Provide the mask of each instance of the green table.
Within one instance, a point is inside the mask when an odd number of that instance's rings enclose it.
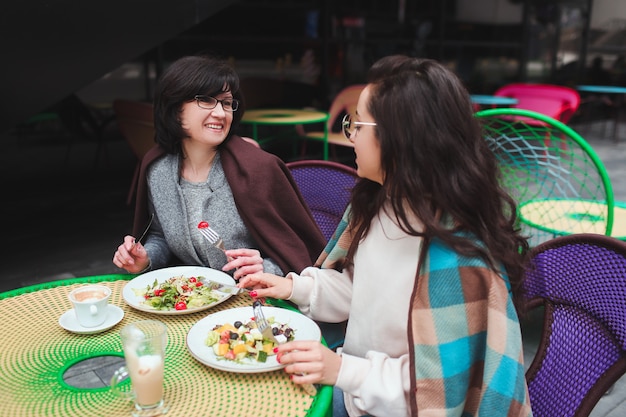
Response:
[[[133,404],[120,399],[106,388],[85,389],[68,386],[63,379],[63,374],[69,365],[81,360],[98,356],[123,355],[118,331],[125,325],[135,320],[154,319],[163,321],[168,326],[168,342],[165,375],[165,399],[171,408],[166,416],[176,417],[233,415],[238,416],[325,416],[331,412],[332,387],[323,385],[314,398],[292,383],[283,370],[257,374],[244,374],[225,372],[202,365],[191,356],[186,347],[186,333],[197,321],[216,311],[251,305],[251,299],[245,294],[237,295],[211,309],[196,313],[176,316],[157,315],[133,309],[122,300],[122,288],[135,275],[104,275],[53,282],[0,293],[0,315],[3,319],[0,376],[0,406],[3,415],[13,417],[86,416],[129,417]],[[72,307],[66,295],[77,285],[99,282],[112,288],[111,303],[123,309],[124,317],[120,323],[105,332],[91,335],[75,334],[67,331],[58,324],[59,316]],[[286,307],[285,303],[276,300],[275,304]]]
[[[323,147],[323,159],[328,161],[328,142],[327,138],[328,132],[326,123],[329,117],[328,113],[312,110],[286,109],[261,109],[247,110],[240,123],[252,125],[252,137],[262,145],[266,142],[275,138],[267,138],[265,139],[259,138],[258,130],[259,126],[292,126],[294,127],[308,124],[323,123],[324,135],[321,139],[324,142]]]

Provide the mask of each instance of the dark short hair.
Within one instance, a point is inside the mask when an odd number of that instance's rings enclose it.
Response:
[[[215,96],[228,91],[232,92],[234,98],[240,101],[240,108],[233,113],[233,121],[226,140],[231,136],[242,117],[244,112],[243,100],[239,88],[239,77],[235,70],[225,61],[214,57],[203,55],[182,57],[171,64],[163,73],[158,82],[155,90],[154,107],[155,138],[157,143],[169,153],[176,154],[182,152],[181,141],[188,136],[181,124],[180,116],[183,104],[194,99],[194,95],[204,95]]]

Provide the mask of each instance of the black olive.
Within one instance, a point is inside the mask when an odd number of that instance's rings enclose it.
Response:
[[[284,335],[286,338],[290,338],[292,334],[292,330],[291,328],[287,328],[286,330],[285,328]]]
[[[273,327],[272,330],[273,335],[275,336],[279,334],[280,333],[280,329],[275,327]]]
[[[230,335],[230,339],[234,340],[238,339],[239,335],[237,332],[232,332],[231,330]]]
[[[253,307],[263,306],[262,305],[262,304],[260,300],[255,300],[253,303]]]
[[[240,321],[235,321],[234,323],[234,327],[238,329],[239,328],[241,327],[243,323]]]

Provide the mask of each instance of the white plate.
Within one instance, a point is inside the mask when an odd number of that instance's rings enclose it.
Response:
[[[124,316],[124,312],[120,307],[110,304],[108,307],[107,319],[101,325],[94,327],[84,327],[78,323],[74,309],[71,309],[65,312],[58,320],[60,326],[71,332],[79,334],[93,334],[105,331],[111,328],[120,322]]]
[[[126,284],[123,289],[122,295],[127,304],[136,309],[156,314],[167,315],[177,315],[193,313],[208,309],[230,298],[232,294],[214,290],[215,293],[222,296],[218,301],[200,307],[183,310],[158,310],[142,303],[144,298],[135,294],[134,289],[142,289],[152,284],[156,280],[160,283],[168,279],[176,276],[195,277],[202,277],[225,284],[232,285],[237,285],[232,277],[225,273],[211,268],[196,266],[179,266],[159,269],[137,276]]]
[[[212,347],[206,345],[205,341],[210,331],[216,326],[237,321],[248,322],[253,315],[253,307],[249,306],[220,311],[205,317],[192,326],[187,335],[187,347],[192,356],[203,364],[224,371],[243,373],[257,373],[277,370],[285,367],[276,361],[276,355],[268,356],[266,363],[258,362],[251,358],[236,362],[218,357],[214,352]],[[264,306],[263,311],[266,318],[272,317],[281,324],[288,324],[294,331],[295,340],[321,340],[321,330],[315,322],[299,312],[281,308]]]

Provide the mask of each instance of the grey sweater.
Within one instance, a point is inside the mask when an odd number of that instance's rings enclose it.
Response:
[[[225,247],[230,249],[245,248],[258,249],[258,246],[245,226],[238,212],[231,189],[226,179],[218,152],[206,182],[200,183],[190,183],[180,177],[180,158],[176,155],[167,155],[152,164],[147,172],[149,208],[155,215],[155,220],[151,228],[151,232],[144,246],[151,260],[151,268],[156,269],[168,266],[174,257],[183,265],[201,265],[220,270],[228,262],[222,251],[208,244],[196,228],[200,221],[207,221],[222,237]],[[275,262],[267,257],[263,262],[265,272],[283,276],[284,274]]]

